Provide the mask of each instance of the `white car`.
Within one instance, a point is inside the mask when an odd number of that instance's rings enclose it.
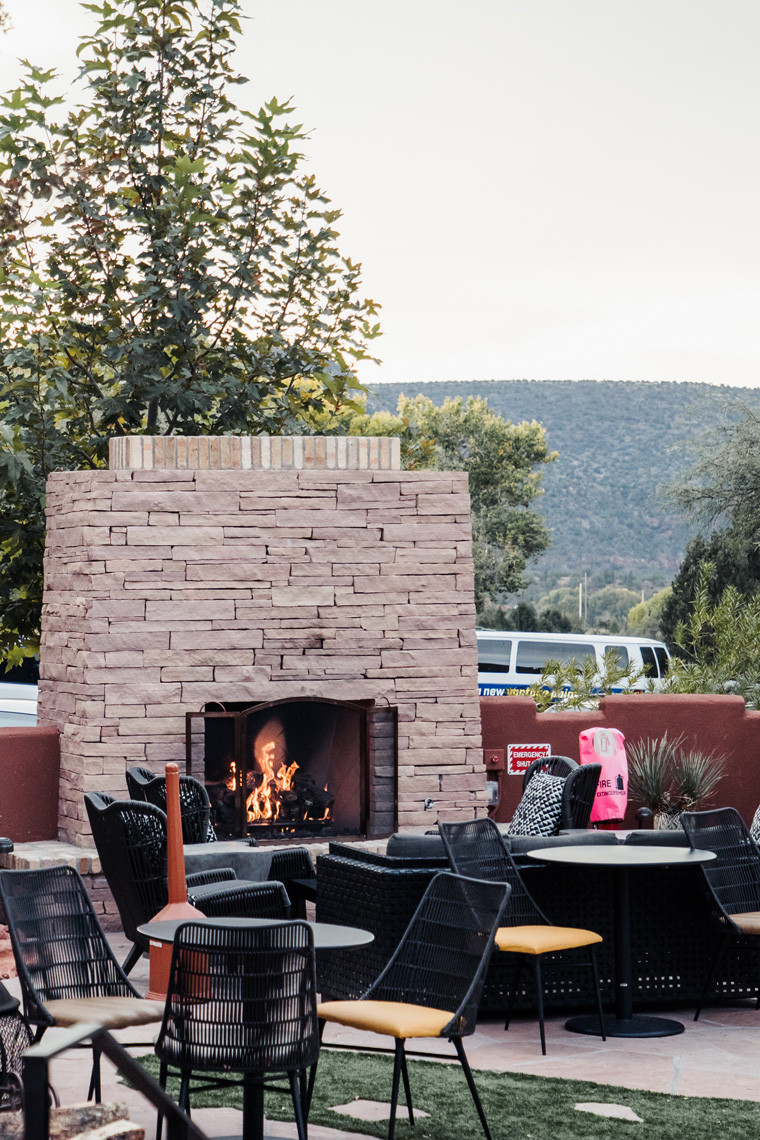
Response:
[[[0,681],[0,727],[20,726],[33,727],[37,722],[37,703],[38,689],[36,685],[28,684],[6,683]]]

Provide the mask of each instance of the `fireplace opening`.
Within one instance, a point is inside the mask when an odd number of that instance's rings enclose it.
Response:
[[[205,782],[212,807],[212,821],[219,838],[252,836],[266,838],[364,835],[367,821],[367,760],[368,716],[374,702],[349,702],[318,698],[289,698],[245,706],[239,703],[210,704],[200,712],[187,714],[187,770]]]

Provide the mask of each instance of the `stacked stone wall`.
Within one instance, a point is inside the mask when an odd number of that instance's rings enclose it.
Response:
[[[40,687],[41,722],[61,728],[60,838],[85,846],[90,840],[82,794],[89,789],[125,795],[124,767],[144,763],[160,771],[165,761],[185,762],[185,712],[198,710],[210,701],[253,701],[305,696],[377,702],[370,736],[370,834],[387,834],[395,825],[434,824],[438,813],[484,810],[485,783],[480,734],[469,499],[465,474],[384,470],[125,469],[54,473],[48,483],[48,528]],[[390,707],[398,709],[398,772],[393,772],[393,728]],[[424,799],[435,800],[435,811],[424,812]],[[392,802],[395,775],[399,804]]]

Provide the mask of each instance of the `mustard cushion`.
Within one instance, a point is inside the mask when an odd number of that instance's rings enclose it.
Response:
[[[46,1002],[44,1008],[53,1017],[57,1026],[72,1026],[79,1022],[98,1022],[108,1029],[117,1029],[159,1021],[163,1018],[164,1002],[124,996],[103,996],[101,997],[62,999]]]
[[[495,938],[497,947],[500,951],[537,955],[600,943],[602,939],[600,935],[590,930],[549,925],[523,925],[511,927],[502,927],[497,930]]]
[[[748,912],[730,915],[731,920],[741,929],[743,933],[751,935],[760,935],[760,912]]]
[[[453,1018],[453,1012],[408,1003],[367,1000],[337,1000],[320,1003],[317,1008],[317,1016],[321,1019],[402,1039],[417,1037],[437,1037]]]

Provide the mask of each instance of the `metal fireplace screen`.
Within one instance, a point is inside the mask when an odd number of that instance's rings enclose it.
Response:
[[[368,719],[372,702],[343,702],[317,698],[293,698],[243,707],[233,704],[208,706],[200,712],[186,714],[186,749],[187,771],[204,781],[211,799],[213,824],[219,836],[308,836],[365,834],[367,807],[367,757]]]

